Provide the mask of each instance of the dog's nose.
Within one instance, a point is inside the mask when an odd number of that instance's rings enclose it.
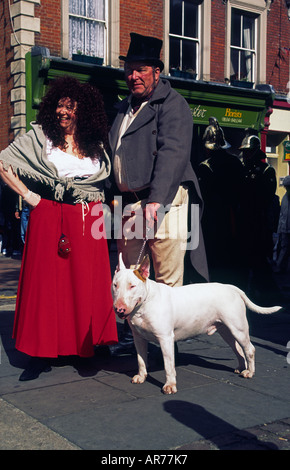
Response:
[[[117,313],[124,314],[126,310],[124,309],[126,308],[117,308],[116,311]]]
[[[124,319],[126,315],[125,316],[126,310],[125,308],[121,308],[115,307],[115,311],[116,313],[120,319]]]

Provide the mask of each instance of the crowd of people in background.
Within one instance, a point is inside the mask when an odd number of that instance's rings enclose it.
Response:
[[[239,147],[239,155],[231,154],[231,144],[225,140],[223,131],[215,118],[210,118],[210,123],[204,134],[204,145],[206,158],[199,166],[198,172],[204,204],[203,226],[210,276],[212,281],[236,284],[249,295],[252,300],[261,305],[268,305],[278,299],[279,292],[273,277],[273,269],[274,239],[277,232],[280,207],[279,198],[275,195],[277,187],[275,170],[267,163],[266,155],[261,149],[261,143],[259,137],[250,130],[246,130],[246,135]]]

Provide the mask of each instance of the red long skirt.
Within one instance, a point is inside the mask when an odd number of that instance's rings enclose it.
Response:
[[[81,204],[70,205],[42,199],[36,208],[32,210],[29,218],[18,289],[13,336],[16,340],[16,348],[30,356],[47,357],[56,357],[60,355],[77,355],[88,358],[94,354],[94,345],[113,344],[117,342],[116,320],[112,305],[111,288],[111,274],[106,238],[94,239],[91,233],[92,225],[97,219],[90,213],[95,203],[89,203],[89,211],[83,220]],[[58,243],[62,233],[68,237],[72,251],[65,257],[58,255]]]

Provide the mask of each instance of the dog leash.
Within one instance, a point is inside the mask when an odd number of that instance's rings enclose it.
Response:
[[[143,240],[143,243],[140,251],[139,254],[135,267],[136,270],[137,268],[140,263],[141,257],[145,248],[145,246],[148,240],[148,233],[149,233],[151,229],[148,226],[146,229],[146,234]]]

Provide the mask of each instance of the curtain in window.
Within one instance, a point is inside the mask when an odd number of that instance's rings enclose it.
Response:
[[[96,23],[97,22],[88,21],[86,24],[86,38],[85,55],[91,55],[97,57],[104,57],[104,24]]]
[[[247,79],[247,80],[251,81],[252,79],[252,59],[253,61],[252,53],[249,51],[245,51],[244,58],[245,69],[244,73]],[[247,49],[252,49],[251,38],[252,31],[250,26],[247,27],[244,27],[243,34],[244,43],[244,47]]]
[[[69,0],[69,13],[73,13],[73,14],[85,16],[86,10],[86,0]]]
[[[87,55],[99,57],[104,57],[105,49],[105,24],[96,20],[105,20],[105,0],[69,0],[69,11],[70,15],[69,20],[69,46],[70,56],[74,53],[80,52]]]

